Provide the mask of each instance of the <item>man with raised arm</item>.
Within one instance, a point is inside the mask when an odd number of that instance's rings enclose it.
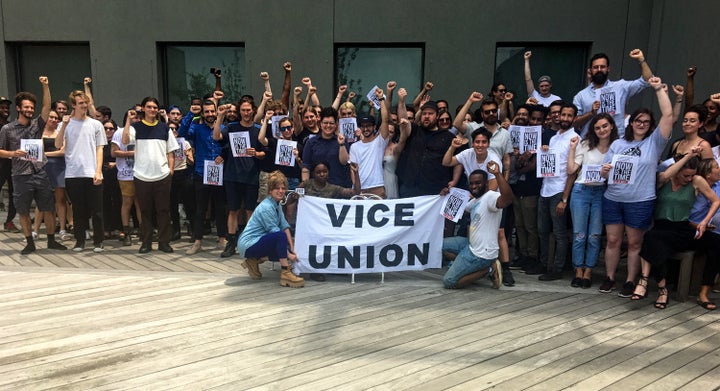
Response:
[[[444,288],[451,289],[463,288],[491,272],[493,277],[493,288],[499,289],[502,279],[502,268],[498,259],[499,249],[497,233],[502,219],[502,209],[512,204],[513,194],[511,188],[500,171],[497,162],[489,161],[486,167],[489,173],[494,175],[497,181],[499,191],[490,191],[487,186],[488,178],[488,173],[480,169],[473,171],[468,179],[470,192],[473,198],[467,205],[465,210],[470,213],[470,225],[468,237],[448,237],[443,240],[443,253],[454,260],[452,265],[448,270],[443,278]]]
[[[552,102],[561,99],[560,97],[551,93],[552,83],[550,76],[544,75],[538,79],[538,88],[536,91],[531,74],[530,59],[532,55],[532,51],[526,51],[524,54],[524,75],[528,96],[536,99],[538,103],[548,108]]]
[[[89,219],[92,220],[94,252],[103,252],[104,227],[102,203],[103,193],[103,177],[102,173],[103,157],[103,148],[107,143],[103,125],[98,121],[88,115],[88,110],[90,99],[85,92],[77,90],[68,95],[72,108],[71,116],[64,116],[62,124],[56,137],[55,143],[57,148],[65,148],[66,173],[66,190],[73,205],[74,234],[76,242],[73,251],[79,252],[85,249],[86,231],[89,227]]]
[[[389,141],[388,112],[388,108],[385,102],[385,97],[382,89],[377,88],[375,92],[377,97],[381,102],[381,123],[379,128],[376,132],[375,123],[375,118],[369,115],[360,117],[358,121],[362,134],[361,141],[352,144],[349,153],[349,162],[358,164],[359,172],[361,190],[364,193],[371,193],[386,199],[386,194],[384,186],[383,167],[383,159],[385,151]],[[347,155],[341,154],[340,159],[341,163],[348,163],[342,159]]]
[[[20,220],[21,228],[26,240],[26,246],[20,251],[23,255],[33,253],[36,249],[32,234],[32,225],[30,215],[31,204],[33,199],[41,213],[35,219],[45,219],[49,249],[66,250],[67,248],[54,239],[55,227],[54,215],[55,205],[53,190],[48,176],[43,167],[47,161],[43,153],[38,153],[33,160],[29,159],[27,151],[21,148],[21,139],[42,139],[43,130],[49,115],[51,101],[47,76],[39,77],[43,90],[42,110],[39,117],[34,119],[36,99],[33,94],[26,92],[21,92],[16,95],[15,102],[18,118],[14,121],[2,127],[0,134],[0,157],[12,159],[12,178],[14,191],[12,195]]]
[[[645,59],[643,52],[639,49],[634,49],[629,53],[630,58],[637,60],[641,69],[641,77],[635,80],[629,81],[622,79],[615,81],[608,80],[610,65],[609,57],[603,53],[597,53],[590,59],[590,69],[591,83],[575,95],[572,103],[579,109],[573,125],[578,129],[582,128],[581,135],[585,135],[590,120],[596,113],[603,112],[611,114],[618,128],[619,134],[623,134],[625,127],[625,109],[627,100],[649,86],[647,80],[652,76],[652,72]]]

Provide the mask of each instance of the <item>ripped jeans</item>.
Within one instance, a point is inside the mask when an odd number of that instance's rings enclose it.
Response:
[[[601,247],[602,221],[602,200],[606,187],[605,185],[593,186],[575,183],[573,187],[570,199],[570,206],[573,228],[572,261],[574,268],[594,268],[597,263]]]

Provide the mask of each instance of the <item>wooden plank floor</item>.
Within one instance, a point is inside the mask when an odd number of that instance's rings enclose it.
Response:
[[[330,276],[325,284],[309,281],[304,289],[281,288],[277,283],[279,273],[261,264],[265,279],[253,282],[239,266],[239,257],[221,260],[218,248],[190,257],[183,255],[188,243],[176,243],[173,255],[153,251],[148,257],[137,254],[137,245],[125,248],[108,240],[104,254],[47,251],[41,239],[36,253],[21,257],[19,235],[0,233],[0,389],[14,390],[137,390],[343,389],[354,390],[474,390],[492,388],[504,390],[607,389],[711,390],[720,387],[720,312],[708,312],[691,302],[673,303],[663,312],[652,308],[652,298],[639,302],[569,287],[569,279],[540,284],[535,277],[516,273],[517,287],[492,290],[486,281],[466,290],[446,290],[441,287],[441,271],[412,272],[387,274],[382,285],[378,275],[359,275],[354,286],[346,276]]]

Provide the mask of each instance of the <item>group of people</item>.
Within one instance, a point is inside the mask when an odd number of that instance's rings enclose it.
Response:
[[[120,129],[111,119],[107,108],[95,108],[89,88],[70,94],[70,114],[52,107],[47,78],[39,78],[44,87],[41,116],[34,118],[35,97],[21,92],[14,101],[19,118],[0,130],[0,157],[11,158],[15,205],[27,244],[22,253],[35,251],[28,210],[33,197],[47,226],[49,248],[65,247],[54,239],[55,213],[67,204],[64,191],[48,192],[49,188],[65,188],[71,205],[76,252],[84,249],[88,220],[92,218],[94,251],[103,251],[103,211],[120,204],[123,244],[130,244],[130,223],[133,205],[141,228],[139,253],[149,253],[156,231],[159,251],[173,252],[170,242],[180,237],[179,204],[183,206],[192,228],[190,256],[201,251],[207,215],[214,216],[222,258],[239,254],[252,279],[262,278],[259,265],[265,258],[282,263],[281,286],[302,287],[305,280],[291,272],[291,262],[298,262],[293,243],[294,225],[312,223],[296,221],[296,205],[285,193],[302,187],[308,195],[345,199],[364,192],[383,199],[443,194],[454,186],[470,190],[469,218],[456,224],[446,220],[443,254],[450,266],[443,282],[447,288],[461,288],[489,274],[495,287],[515,285],[512,269],[538,275],[541,281],[561,280],[568,257],[574,269],[573,287],[590,288],[600,252],[603,227],[608,237],[605,252],[606,277],[598,289],[606,293],[617,289],[615,279],[623,241],[627,237],[627,277],[618,295],[638,300],[646,297],[651,275],[658,283],[657,309],[667,306],[667,255],[689,248],[701,248],[709,253],[698,303],[708,310],[716,308],[707,295],[717,273],[718,230],[716,224],[720,190],[717,124],[720,94],[714,94],[701,105],[692,105],[694,68],[689,69],[687,86],[667,86],[654,76],[641,51],[635,48],[628,56],[638,62],[641,75],[637,80],[609,80],[610,60],[604,53],[593,55],[587,71],[588,85],[567,101],[553,94],[551,76],[539,76],[536,90],[530,64],[532,52],[525,52],[524,70],[528,99],[516,108],[513,94],[501,83],[494,84],[487,99],[477,91],[452,112],[446,100],[430,100],[431,82],[426,82],[411,104],[406,104],[407,91],[392,81],[374,91],[370,113],[356,113],[354,94],[341,84],[331,106],[321,107],[316,88],[307,76],[291,91],[291,63],[282,64],[285,74],[281,98],[274,99],[267,71],[260,74],[265,86],[260,103],[247,94],[237,102],[225,104],[218,71],[216,90],[201,98],[193,98],[185,115],[179,106],[161,107],[156,98],[148,97],[127,112]],[[654,90],[661,115],[657,120],[649,109],[639,109],[627,116],[624,109],[629,98],[649,87]],[[28,160],[21,139],[46,139],[45,158]],[[675,122],[681,117],[684,137],[672,144],[672,159],[663,156]],[[519,148],[520,129],[537,129],[537,148]],[[109,175],[114,175],[122,197],[102,195]],[[516,258],[511,262],[508,236],[516,232]],[[63,184],[50,160],[64,160]],[[555,242],[554,258],[550,258],[551,232]],[[669,88],[676,94],[675,104],[670,101]],[[213,179],[213,173],[221,172],[222,180]],[[63,227],[68,218],[59,216]]]

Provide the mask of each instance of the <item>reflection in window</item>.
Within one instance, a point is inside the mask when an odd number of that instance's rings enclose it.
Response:
[[[197,45],[186,45],[160,44],[160,50],[163,78],[163,90],[166,103],[178,105],[184,107],[188,105],[192,97],[201,97],[215,90],[215,76],[209,72],[211,68],[221,68],[221,77],[222,89],[226,97],[225,102],[238,102],[245,89],[244,81],[245,75],[245,52],[243,46]]]
[[[424,48],[420,45],[413,47],[380,47],[349,45],[336,45],[335,52],[335,92],[340,84],[348,84],[348,91],[353,91],[359,96],[352,101],[356,105],[358,113],[369,112],[369,106],[365,97],[373,86],[377,85],[385,90],[387,81],[396,80],[398,87],[406,87],[411,94],[422,86],[423,78]],[[396,96],[392,101],[397,102]],[[410,101],[414,98],[409,96]]]
[[[538,77],[545,75],[551,76],[552,82],[552,93],[559,96],[564,100],[571,102],[575,94],[587,85],[585,74],[586,65],[590,43],[563,43],[555,42],[553,43],[519,43],[497,44],[496,51],[494,83],[504,83],[507,89],[515,94],[514,106],[524,103],[527,98],[527,93],[524,78],[524,53],[528,50],[532,51],[532,56],[530,61],[532,77],[536,90],[538,85]],[[489,89],[482,93],[489,93]]]
[[[18,64],[15,76],[17,90],[31,92],[37,96],[39,106],[42,93],[42,89],[37,77],[42,75],[47,76],[49,80],[53,100],[67,100],[70,92],[74,90],[83,90],[83,78],[91,76],[90,48],[88,44],[68,43],[35,43],[29,44],[20,43],[12,45],[12,55],[16,58],[8,60]]]

